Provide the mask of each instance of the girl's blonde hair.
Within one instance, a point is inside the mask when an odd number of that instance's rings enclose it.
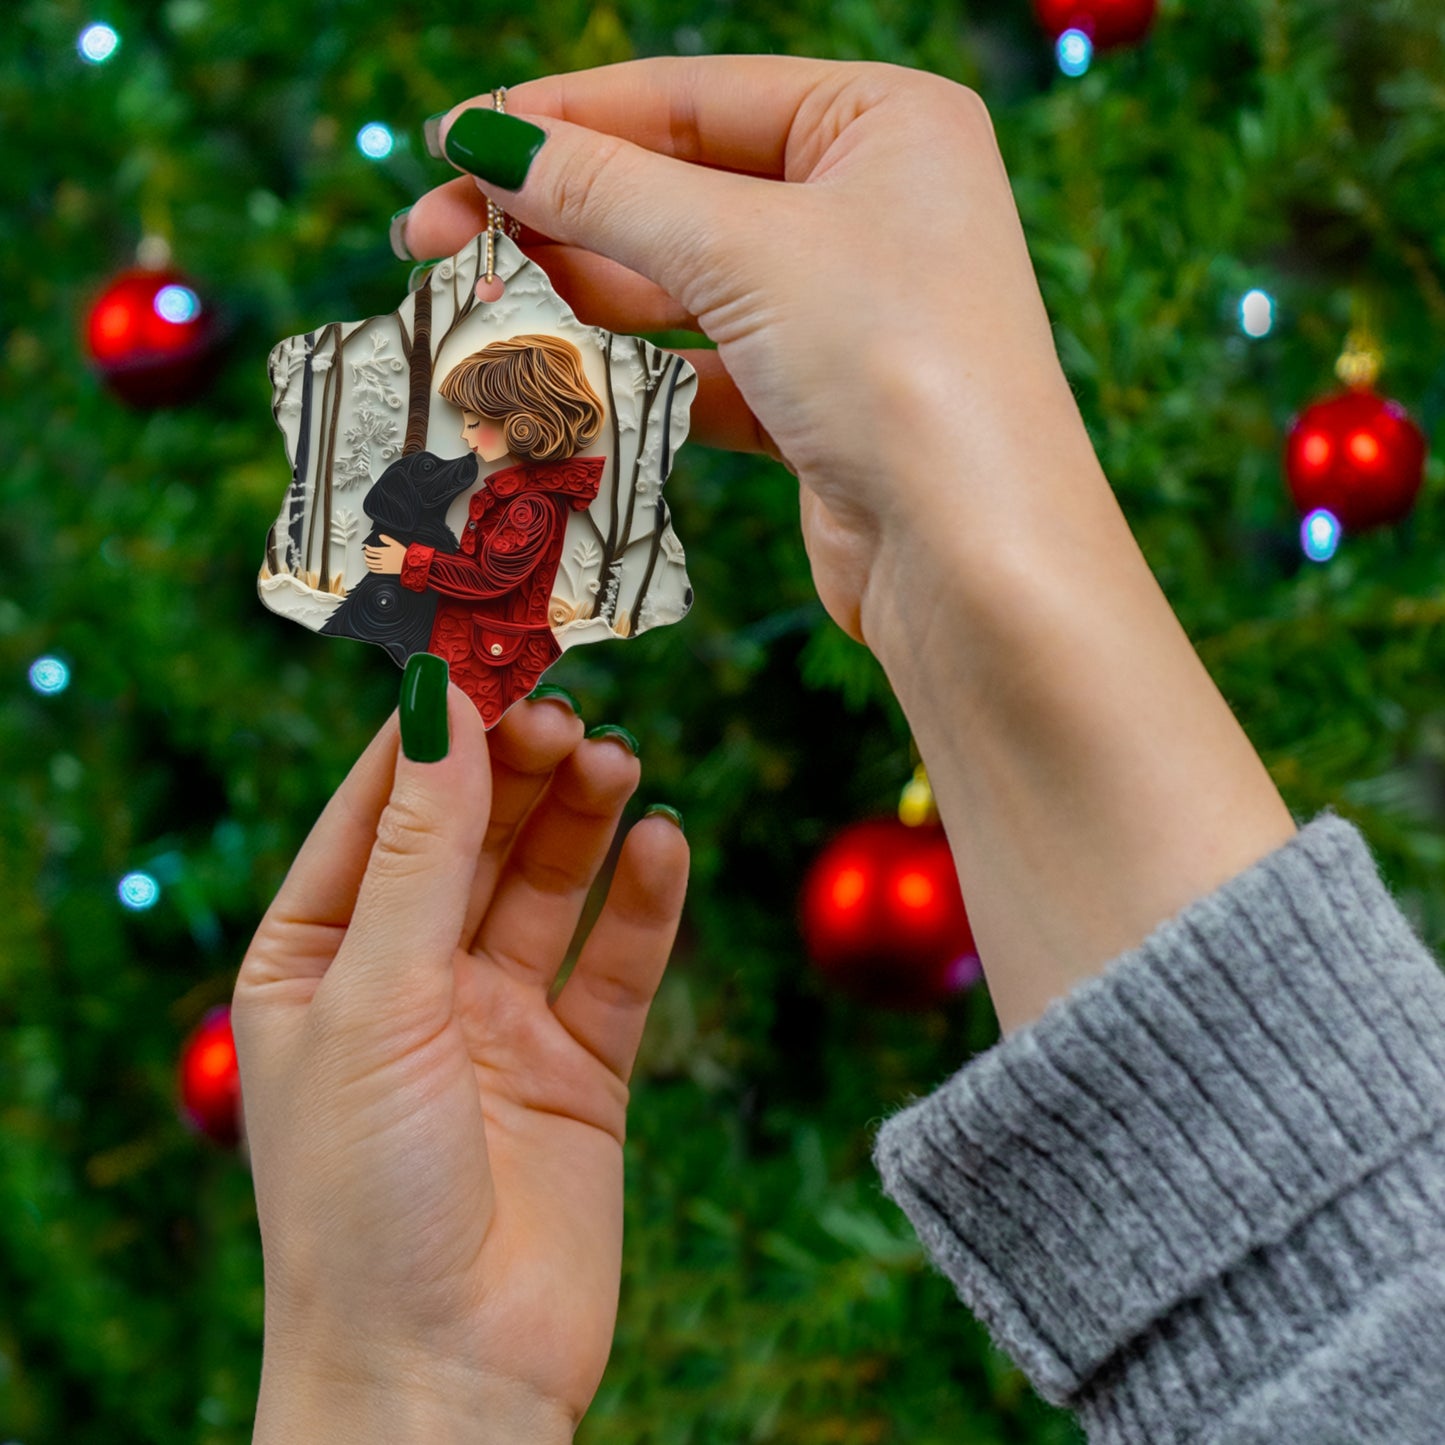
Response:
[[[584,374],[581,354],[574,344],[553,335],[531,334],[494,342],[455,365],[437,386],[441,397],[460,409],[501,422],[508,451],[521,459],[540,462],[559,460],[572,455],[598,435],[604,416],[603,405]]]

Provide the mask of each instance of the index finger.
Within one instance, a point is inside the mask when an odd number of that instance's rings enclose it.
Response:
[[[790,151],[805,135],[807,127],[798,125],[811,99],[830,99],[858,70],[843,63],[793,57],[759,56],[654,57],[536,79],[507,88],[506,105],[509,113],[557,119],[626,140],[656,153],[703,165],[773,179],[790,178]],[[454,108],[440,124],[443,136],[456,115],[472,104],[490,104],[488,97],[478,97]]]

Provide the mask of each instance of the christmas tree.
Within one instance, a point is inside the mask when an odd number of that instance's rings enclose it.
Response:
[[[274,342],[338,318],[387,314],[406,293],[409,268],[389,252],[386,218],[452,173],[423,150],[421,119],[501,83],[646,55],[773,51],[920,66],[975,88],[989,102],[1065,367],[1107,473],[1152,569],[1299,820],[1329,805],[1360,826],[1426,943],[1445,943],[1445,642],[1438,457],[1406,519],[1360,532],[1302,520],[1284,477],[1290,421],[1332,390],[1348,338],[1382,362],[1375,385],[1433,439],[1445,399],[1445,134],[1439,125],[1445,34],[1427,0],[1165,3],[1142,40],[1094,48],[1087,6],[1047,29],[1022,0],[552,3],[542,8],[208,0],[87,7],[21,0],[1,39],[4,519],[0,881],[0,1437],[30,1445],[235,1445],[249,1438],[261,1357],[262,1268],[245,1160],[186,1128],[175,1102],[180,1043],[230,993],[245,944],[324,800],[396,701],[399,673],[379,648],[312,635],[262,608],[255,578],[289,478],[265,361]],[[998,1036],[986,993],[971,988],[924,1012],[896,1012],[841,993],[809,964],[794,917],[808,863],[849,822],[891,810],[915,763],[906,724],[875,661],[828,622],[809,584],[792,479],[769,462],[686,447],[666,491],[697,599],[687,619],[615,646],[571,649],[547,677],[578,695],[589,723],[620,722],[639,737],[645,780],[630,816],[657,799],[681,809],[694,850],[689,910],[633,1079],[622,1309],[609,1372],[578,1437],[584,1442],[977,1445],[1078,1440],[1072,1420],[1040,1403],[931,1267],[867,1157],[879,1118],[930,1090]],[[86,320],[137,256],[175,290],[147,298],[190,347],[181,377],[116,371],[139,355],[117,312],[99,344]]]

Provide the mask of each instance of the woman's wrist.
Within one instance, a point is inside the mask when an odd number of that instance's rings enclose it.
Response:
[[[287,1445],[300,1440],[316,1445],[388,1445],[401,1441],[423,1441],[444,1445],[563,1445],[573,1439],[575,1424],[560,1407],[519,1382],[489,1379],[475,1372],[442,1367],[433,1360],[394,1359],[385,1370],[336,1368],[313,1359],[278,1361],[269,1350],[265,1356],[253,1433],[253,1445]]]
[[[1026,446],[1023,436],[971,438],[951,449],[970,467],[993,447],[999,470],[980,499],[980,478],[954,479],[955,504],[930,526],[884,528],[862,606],[862,626],[909,719],[948,831],[989,986],[1005,1032],[1027,1022],[1164,921],[1287,840],[1295,826],[1262,762],[1204,668],[1142,556],[1091,448],[1058,425]],[[899,467],[920,469],[898,485],[918,496],[950,454],[935,438],[912,448]]]

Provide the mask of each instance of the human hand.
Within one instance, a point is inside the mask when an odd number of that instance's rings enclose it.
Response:
[[[487,736],[473,703],[449,687],[450,750],[440,762],[416,763],[399,754],[396,715],[380,731],[322,814],[260,926],[239,973],[232,1010],[265,1264],[266,1347],[255,1440],[569,1439],[601,1381],[615,1326],[621,1267],[623,1154],[629,1075],[678,923],[687,870],[687,843],[670,821],[647,817],[627,834],[605,905],[555,1003],[548,1000],[594,878],[641,771],[630,750],[609,739],[583,740],[583,723],[555,700],[522,701]]]
[[[700,374],[692,430],[701,441],[779,456],[800,478],[803,532],[819,593],[830,614],[854,637],[864,636],[868,590],[886,559],[889,573],[917,572],[917,552],[965,532],[1002,547],[1016,534],[1021,507],[1048,521],[1047,481],[1096,461],[1058,357],[986,106],[973,91],[926,73],[881,65],[752,56],[645,60],[528,82],[508,90],[507,113],[539,124],[548,136],[516,193],[465,175],[422,196],[405,219],[405,243],[414,256],[448,256],[485,226],[488,194],[525,226],[520,241],[583,321],[617,330],[701,329],[718,350],[684,352]],[[452,109],[439,124],[444,141],[465,109],[492,105],[483,95]]]
[[[363,547],[363,554],[366,566],[371,572],[388,575],[399,575],[403,567],[407,551],[407,546],[382,533],[381,545],[367,545]]]
[[[782,456],[800,478],[802,529],[819,595],[833,618],[878,655],[923,756],[963,879],[975,936],[1004,1027],[1018,1025],[1181,907],[1278,845],[1294,826],[1265,769],[1189,644],[1134,539],[1095,454],[1057,353],[990,118],[979,96],[940,77],[893,67],[765,56],[648,59],[513,86],[506,108],[547,133],[518,191],[463,175],[421,197],[406,218],[404,238],[414,256],[448,256],[484,227],[487,195],[523,224],[521,243],[583,320],[615,330],[701,329],[718,350],[686,353],[700,374],[692,429],[700,440]],[[467,109],[492,105],[485,94],[451,109],[438,125],[449,143]],[[468,165],[488,164],[480,143]]]

